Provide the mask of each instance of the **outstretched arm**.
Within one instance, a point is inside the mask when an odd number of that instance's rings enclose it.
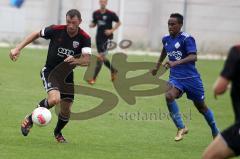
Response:
[[[12,61],[16,61],[18,58],[22,49],[29,44],[35,40],[40,37],[40,35],[39,31],[37,32],[33,32],[29,35],[20,43],[13,49],[11,49],[10,54],[9,53],[10,58]]]

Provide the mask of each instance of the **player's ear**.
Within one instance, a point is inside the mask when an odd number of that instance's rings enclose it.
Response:
[[[82,21],[82,20],[80,17],[79,22],[80,25]]]

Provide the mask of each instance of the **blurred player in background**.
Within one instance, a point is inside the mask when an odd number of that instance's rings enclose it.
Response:
[[[172,13],[168,22],[169,35],[164,36],[162,40],[163,46],[162,52],[159,59],[155,69],[152,70],[152,74],[155,75],[159,69],[163,62],[166,56],[168,56],[169,60],[164,66],[170,67],[170,72],[169,83],[174,87],[166,93],[166,102],[172,118],[178,130],[174,141],[179,141],[183,139],[183,135],[188,133],[188,129],[184,124],[177,104],[175,100],[176,99],[182,96],[185,91],[187,95],[187,98],[193,101],[193,103],[201,114],[204,116],[212,131],[212,136],[215,137],[219,133],[213,116],[213,112],[209,109],[205,103],[204,98],[204,90],[201,78],[195,66],[195,62],[197,61],[197,51],[195,41],[193,37],[184,32],[180,32],[183,25],[183,15],[176,13]]]
[[[71,9],[66,14],[66,25],[52,25],[45,28],[40,31],[33,32],[28,36],[15,48],[11,50],[10,55],[11,60],[16,61],[20,55],[20,51],[27,45],[40,37],[46,39],[50,39],[50,41],[46,63],[41,72],[41,78],[43,81],[44,87],[48,95],[48,97],[39,102],[38,106],[47,108],[49,109],[55,105],[60,104],[60,112],[58,117],[58,121],[54,133],[55,137],[58,142],[62,143],[67,142],[63,136],[61,131],[68,122],[70,117],[70,109],[72,105],[74,98],[74,94],[63,94],[60,92],[58,87],[53,85],[48,79],[49,75],[60,63],[65,62],[71,65],[77,65],[84,66],[88,65],[90,59],[91,49],[91,39],[79,26],[81,22],[81,15],[79,11],[75,9]],[[24,120],[21,126],[22,135],[27,136],[30,130],[33,125],[32,119],[30,113]],[[73,72],[71,72],[64,82],[73,84]]]
[[[232,82],[231,93],[231,99],[235,116],[235,123],[221,133],[221,134],[217,136],[213,142],[209,145],[203,155],[203,159],[222,159],[229,158],[235,156],[239,156],[240,154],[240,45],[231,48],[229,52],[228,56],[223,69],[215,84],[214,88],[214,92],[215,96],[223,94],[227,89],[228,86],[230,82]]]
[[[109,40],[113,39],[113,35],[114,31],[118,29],[118,28],[121,24],[118,17],[114,12],[109,10],[106,8],[108,0],[100,0],[99,2],[100,6],[100,9],[94,12],[93,15],[93,19],[90,25],[90,28],[93,28],[97,26],[96,43],[98,54],[98,58],[96,66],[94,73],[93,78],[88,80],[89,85],[90,84],[94,84],[96,81],[97,76],[101,69],[103,63],[111,72],[111,80],[114,81],[116,77],[117,71],[110,63],[110,62],[106,57],[108,42]],[[116,23],[113,27],[112,24],[113,22],[117,22]]]

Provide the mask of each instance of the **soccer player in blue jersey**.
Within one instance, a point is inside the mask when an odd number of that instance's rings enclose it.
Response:
[[[204,100],[204,90],[201,78],[195,66],[195,62],[197,61],[197,53],[196,44],[194,38],[186,33],[181,31],[183,24],[183,16],[178,13],[172,13],[168,22],[169,35],[164,36],[162,40],[163,48],[159,59],[155,69],[152,70],[152,74],[155,76],[160,67],[166,66],[170,68],[169,83],[173,86],[165,95],[168,108],[172,119],[178,129],[175,139],[175,141],[179,141],[183,139],[184,134],[188,134],[188,129],[184,124],[181,116],[179,110],[178,106],[175,100],[176,99],[182,96],[183,92],[187,94],[187,98],[193,101],[193,103],[201,114],[202,114],[210,127],[212,132],[212,136],[215,137],[219,132],[216,126],[216,123],[213,116],[213,113],[210,108],[207,107]],[[167,55],[169,60],[163,66],[162,64]]]

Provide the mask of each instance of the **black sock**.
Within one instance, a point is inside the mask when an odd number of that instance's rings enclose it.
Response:
[[[104,59],[104,64],[107,68],[111,70],[111,73],[115,72],[115,70],[112,65],[111,65],[109,60],[107,58],[105,61]]]
[[[59,114],[58,117],[58,121],[55,129],[54,130],[54,135],[60,134],[61,132],[61,131],[69,121],[69,118],[63,117],[63,116]]]
[[[44,99],[43,100],[39,102],[39,106],[42,107],[46,107],[44,108],[50,109],[52,107],[50,107],[47,99],[46,98]]]
[[[43,100],[39,102],[39,106],[42,107],[46,107],[44,108],[50,109],[50,107],[48,103],[48,100],[46,98],[44,99]],[[34,123],[32,121],[32,114],[28,115],[27,117],[30,122],[30,123]]]
[[[98,77],[97,76],[100,71],[102,67],[102,61],[98,60],[96,66],[93,78],[94,80]]]
[[[30,114],[27,118],[30,123],[32,124],[33,123],[32,118],[32,114]]]

